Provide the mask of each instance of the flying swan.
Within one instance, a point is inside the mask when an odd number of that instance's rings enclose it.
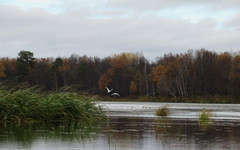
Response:
[[[113,92],[113,89],[110,90],[107,86],[106,88],[106,89],[109,94],[112,90]]]
[[[121,97],[118,93],[114,93],[110,95],[115,96]]]

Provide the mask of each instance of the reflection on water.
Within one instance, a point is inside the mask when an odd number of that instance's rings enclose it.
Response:
[[[48,145],[50,145],[43,148],[45,149],[55,149],[55,144],[62,141],[61,145],[62,144],[70,143],[87,139],[91,140],[90,136],[97,132],[100,128],[100,125],[93,124],[89,125],[85,125],[73,122],[69,123],[44,123],[38,124],[40,123],[26,124],[17,125],[13,124],[0,124],[0,149],[42,149],[44,144]]]
[[[62,123],[55,124],[51,123],[43,124],[21,125],[20,126],[14,125],[0,125],[0,149],[45,149],[49,150],[62,149],[131,149],[189,149],[240,149],[240,122],[214,122],[206,128],[200,127],[197,121],[185,120],[175,120],[164,118],[154,118],[112,117],[107,122],[99,124],[94,124],[87,127],[82,127],[75,123],[64,124]]]

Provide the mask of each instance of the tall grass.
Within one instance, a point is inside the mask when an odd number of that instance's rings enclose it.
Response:
[[[213,115],[208,111],[206,110],[202,110],[199,114],[198,119],[200,122],[207,122],[211,121],[211,118],[209,118]]]
[[[12,121],[16,122],[27,121],[65,121],[74,120],[82,122],[87,122],[99,120],[105,118],[101,108],[95,106],[93,102],[89,98],[83,97],[73,93],[52,93],[45,95],[38,94],[31,91],[31,89],[26,89],[28,90],[6,91],[0,90],[0,120],[5,122]]]
[[[211,127],[212,123],[212,121],[211,117],[213,116],[212,113],[211,113],[208,111],[204,109],[204,110],[201,111],[198,116],[198,122],[200,127],[204,129],[210,127]]]

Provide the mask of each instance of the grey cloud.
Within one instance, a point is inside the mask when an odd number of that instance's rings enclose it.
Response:
[[[229,29],[234,30],[240,30],[240,13],[238,13],[236,14],[226,22],[225,23],[224,25],[227,27],[229,27]]]
[[[156,57],[170,52],[177,53],[184,52],[190,49],[199,49],[203,47],[208,48],[211,50],[222,51],[229,50],[230,48],[239,50],[240,45],[237,39],[240,39],[240,35],[239,31],[233,30],[229,30],[225,28],[218,30],[215,29],[216,23],[212,20],[207,19],[195,24],[190,23],[186,20],[174,20],[151,16],[138,18],[113,17],[104,19],[89,18],[81,14],[92,14],[84,9],[80,9],[62,14],[52,14],[40,9],[35,9],[27,11],[22,11],[14,7],[0,6],[0,41],[4,43],[0,45],[0,57],[7,56],[16,57],[17,53],[23,49],[33,51],[36,57],[46,57],[69,56],[74,53],[79,55],[98,56],[103,57],[111,55],[115,53],[128,52],[135,52],[140,51],[144,53],[147,58],[152,60]]]
[[[197,6],[195,5],[206,7],[210,7],[214,9],[222,9],[227,8],[225,9],[237,8],[237,10],[240,6],[240,1],[238,0],[147,0],[149,1],[143,0],[109,0],[107,4],[107,5],[116,7],[117,8],[122,8],[127,9],[125,8],[136,9],[144,10],[147,9],[157,9],[173,7],[186,6]]]

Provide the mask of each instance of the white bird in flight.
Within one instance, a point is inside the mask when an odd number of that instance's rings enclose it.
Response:
[[[121,97],[118,93],[114,93],[110,95],[115,96]]]
[[[113,89],[110,90],[110,88],[109,90],[107,86],[106,88],[108,93],[110,93]]]

